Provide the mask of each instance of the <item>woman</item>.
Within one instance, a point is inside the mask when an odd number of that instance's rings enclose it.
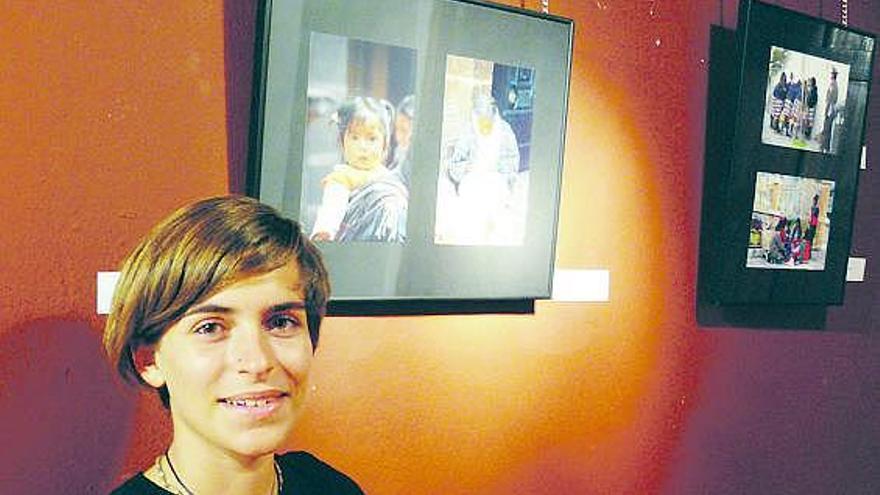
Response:
[[[351,479],[307,453],[274,454],[288,440],[306,394],[308,374],[330,288],[325,268],[318,252],[295,223],[280,216],[275,210],[246,197],[221,197],[200,201],[180,209],[155,227],[125,260],[103,339],[108,356],[123,377],[155,389],[170,414],[174,433],[169,447],[148,469],[124,482],[113,494],[219,494],[363,493]]]
[[[788,85],[785,72],[783,71],[780,76],[779,80],[775,86],[772,92],[770,115],[770,125],[773,130],[781,131],[780,124],[780,117],[782,113],[788,89]]]
[[[815,120],[816,108],[818,100],[818,93],[815,76],[808,79],[805,97],[804,128],[804,136],[808,141],[812,136],[812,132]]]
[[[787,137],[797,136],[799,121],[801,110],[801,102],[803,90],[801,81],[796,81],[793,75],[789,79],[789,83],[787,95],[783,110],[784,132]]]
[[[395,172],[405,186],[409,186],[411,160],[409,151],[412,140],[414,120],[415,120],[415,96],[410,94],[403,98],[400,102],[395,113],[394,130],[392,137],[392,153],[388,168]]]
[[[788,259],[788,249],[786,241],[786,220],[783,216],[776,225],[774,234],[772,238],[769,250],[767,252],[767,261],[772,264],[778,264],[785,263]]]

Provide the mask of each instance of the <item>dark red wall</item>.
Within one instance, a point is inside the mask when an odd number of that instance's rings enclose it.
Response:
[[[880,352],[875,255],[880,254],[880,121],[877,94],[868,109],[868,171],[861,173],[852,254],[868,258],[868,281],[847,286],[845,303],[810,321],[817,328],[753,329],[726,326],[700,327],[694,311],[710,23],[735,26],[735,1],[551,1],[551,12],[576,19],[576,37],[558,245],[558,267],[610,269],[612,302],[604,304],[537,302],[535,315],[506,315],[328,319],[314,370],[314,394],[291,447],[309,449],[354,476],[371,493],[880,493]],[[49,1],[0,8],[0,295],[0,493],[99,493],[152,460],[168,440],[168,423],[153,397],[124,391],[98,356],[102,318],[94,314],[95,271],[110,270],[157,219],[190,199],[241,189],[246,151],[255,3],[211,0],[146,5],[106,0],[72,8]],[[865,0],[848,2],[851,26],[880,32],[880,7]],[[813,15],[837,18],[838,1],[777,2]]]

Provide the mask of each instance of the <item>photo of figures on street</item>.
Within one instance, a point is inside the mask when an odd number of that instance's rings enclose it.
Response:
[[[438,180],[434,240],[436,244],[448,245],[511,246],[522,245],[525,236],[528,205],[529,171],[535,79],[535,71],[531,68],[507,65],[485,60],[447,55],[441,142],[441,161]]]
[[[816,152],[836,154],[846,126],[844,119],[850,68],[845,64],[772,45],[771,50],[763,119],[762,142],[766,144]]]
[[[748,268],[773,269],[824,270],[827,244],[830,231],[830,216],[833,204],[834,181],[763,172],[757,174],[746,265]]]
[[[409,190],[410,158],[409,149],[415,122],[415,98],[416,50],[328,34],[313,32],[310,39],[310,57],[308,77],[306,126],[304,141],[300,222],[313,240],[324,242],[346,242],[355,241],[405,243]]]

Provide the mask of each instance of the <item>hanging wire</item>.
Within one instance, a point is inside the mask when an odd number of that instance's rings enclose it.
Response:
[[[541,0],[541,13],[548,14],[549,12],[549,0]],[[520,0],[520,8],[525,9],[526,7],[526,1],[524,0]]]
[[[841,24],[848,27],[848,0],[840,0],[841,20]]]

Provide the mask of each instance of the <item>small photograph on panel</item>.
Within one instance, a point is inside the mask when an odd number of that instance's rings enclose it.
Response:
[[[836,154],[846,129],[844,118],[850,65],[776,46],[771,48],[763,118],[762,142],[771,145],[822,153]]]
[[[535,81],[535,71],[531,68],[497,63],[492,61],[449,55],[446,62],[444,101],[441,137],[441,161],[438,178],[434,240],[439,245],[504,246],[522,245],[525,235],[529,192],[530,159]]]
[[[409,145],[414,130],[416,53],[413,49],[316,32],[310,36],[310,57],[308,77],[306,126],[304,140],[301,206],[300,221],[313,240],[327,242],[349,242],[353,241],[405,243],[409,190],[408,184],[410,171]]]
[[[835,182],[828,180],[785,175],[776,173],[757,172],[746,268],[767,269],[824,270],[830,227],[830,220],[834,197]]]

